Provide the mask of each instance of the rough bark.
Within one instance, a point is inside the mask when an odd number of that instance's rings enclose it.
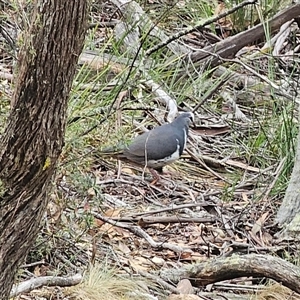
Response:
[[[293,171],[282,203],[277,213],[276,220],[280,225],[285,227],[284,231],[281,234],[282,237],[288,237],[299,238],[300,228],[300,192],[299,194],[300,186],[300,180],[299,182],[300,174],[300,131],[298,134],[298,139],[297,144],[295,161]]]
[[[203,286],[220,281],[232,279],[240,277],[248,276],[263,277],[270,278],[276,281],[298,293],[300,293],[300,268],[282,259],[274,257],[270,255],[250,254],[241,256],[235,255],[224,258],[219,258],[205,262],[186,266],[183,268],[175,270],[170,270],[168,269],[161,271],[160,275],[165,281],[177,282],[183,278],[187,278],[191,280],[195,286]]]
[[[38,232],[41,218],[47,204],[47,194],[57,161],[62,149],[64,140],[67,100],[71,87],[77,64],[78,57],[83,47],[85,33],[88,5],[86,0],[71,1],[57,0],[55,1],[36,1],[31,18],[31,24],[28,31],[22,38],[23,42],[20,52],[17,80],[7,127],[0,143],[0,177],[1,181],[0,210],[0,299],[7,299],[12,286],[16,271],[33,243]]]

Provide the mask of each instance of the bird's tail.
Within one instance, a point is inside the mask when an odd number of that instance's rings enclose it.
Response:
[[[124,147],[126,147],[123,145],[115,145],[117,146],[113,146],[105,147],[103,148],[96,152],[100,156],[117,157],[121,155],[122,155]]]

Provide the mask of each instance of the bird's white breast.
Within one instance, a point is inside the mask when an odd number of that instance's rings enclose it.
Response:
[[[148,160],[147,162],[147,166],[154,168],[157,168],[162,167],[175,161],[180,158],[180,146],[179,141],[180,140],[176,139],[177,143],[177,147],[175,152],[168,156],[164,158],[157,160]]]

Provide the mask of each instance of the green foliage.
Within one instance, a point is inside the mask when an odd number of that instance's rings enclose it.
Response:
[[[263,0],[258,2],[258,4],[245,7],[232,14],[230,17],[232,24],[234,33],[237,33],[249,28],[262,22],[275,15],[281,8],[285,7],[287,1],[273,0]],[[232,7],[244,1],[242,0],[226,0],[225,3],[226,8]]]

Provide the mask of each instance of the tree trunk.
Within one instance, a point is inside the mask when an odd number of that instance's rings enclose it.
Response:
[[[35,5],[29,30],[22,38],[23,44],[21,48],[19,57],[18,76],[7,127],[0,143],[0,184],[1,188],[0,203],[0,299],[7,299],[13,283],[16,272],[34,241],[38,232],[40,221],[47,204],[47,196],[58,158],[63,148],[66,118],[67,99],[70,91],[77,64],[78,57],[83,47],[88,7],[87,0],[70,1],[56,0],[54,1],[34,1]]]
[[[299,182],[300,174],[300,131],[298,134],[298,138],[296,150],[296,154],[294,166],[293,170],[285,196],[281,205],[277,213],[276,220],[280,225],[285,227],[284,231],[281,234],[282,237],[299,237],[300,229],[300,192],[299,194],[300,186],[300,180]]]

